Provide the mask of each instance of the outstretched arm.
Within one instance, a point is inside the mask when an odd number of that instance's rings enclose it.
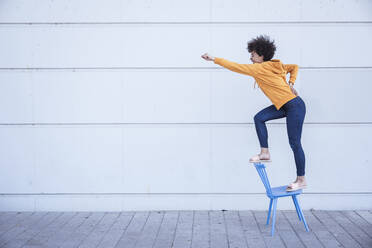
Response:
[[[215,58],[214,61],[215,64],[218,64],[232,71],[243,74],[251,76],[255,76],[257,72],[257,68],[258,69],[256,64],[241,64],[227,60],[228,59],[219,58]]]
[[[217,57],[214,57],[206,53],[207,54],[202,55],[202,59],[203,58],[209,61],[214,61],[215,64],[218,64],[232,71],[243,74],[252,76],[256,75],[257,71],[259,65],[255,64],[241,64],[230,61],[229,60]]]

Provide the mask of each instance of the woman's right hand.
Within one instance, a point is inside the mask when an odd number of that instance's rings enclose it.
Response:
[[[290,84],[290,88],[293,94],[296,94],[294,95],[298,96],[298,94],[296,90],[294,89],[293,85]]]
[[[214,61],[215,57],[212,56],[207,53],[206,53],[201,56],[201,57],[206,60],[209,61]]]

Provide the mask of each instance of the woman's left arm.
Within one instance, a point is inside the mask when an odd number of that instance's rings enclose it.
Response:
[[[212,56],[207,53],[206,53],[201,56],[201,57],[208,61],[212,61],[216,64],[218,64],[232,71],[243,74],[251,76],[255,76],[256,75],[259,68],[259,64],[241,64],[234,62],[221,58]]]
[[[241,64],[234,62],[230,61],[226,59],[216,57],[214,60],[214,64],[218,64],[232,71],[243,74],[248,75],[254,77],[257,73],[259,69],[260,64]]]

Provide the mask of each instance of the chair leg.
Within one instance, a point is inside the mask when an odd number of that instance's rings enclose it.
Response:
[[[302,221],[301,216],[299,212],[299,211],[298,207],[296,203],[296,198],[295,200],[296,196],[297,195],[292,195],[292,199],[295,206],[298,217],[300,221]]]
[[[293,198],[300,214],[301,218],[303,221],[306,231],[309,232],[309,229],[306,221],[300,206],[297,200],[296,196]]]
[[[274,199],[270,198],[270,202],[269,211],[268,212],[266,225],[268,225],[270,220],[272,206],[273,200]]]
[[[277,202],[277,198],[274,198],[273,201],[273,210],[272,225],[271,232],[271,236],[273,236],[275,231],[276,213]]]

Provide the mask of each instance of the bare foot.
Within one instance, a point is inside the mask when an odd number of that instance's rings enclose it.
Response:
[[[307,184],[305,180],[304,179],[302,180],[296,179],[296,181],[293,181],[295,182],[289,184],[286,190],[287,191],[292,191],[300,189],[303,189],[307,187]]]
[[[268,153],[261,153],[259,154],[258,154],[254,156],[251,159],[250,157],[250,162],[261,161],[266,160],[270,160],[270,154]]]

